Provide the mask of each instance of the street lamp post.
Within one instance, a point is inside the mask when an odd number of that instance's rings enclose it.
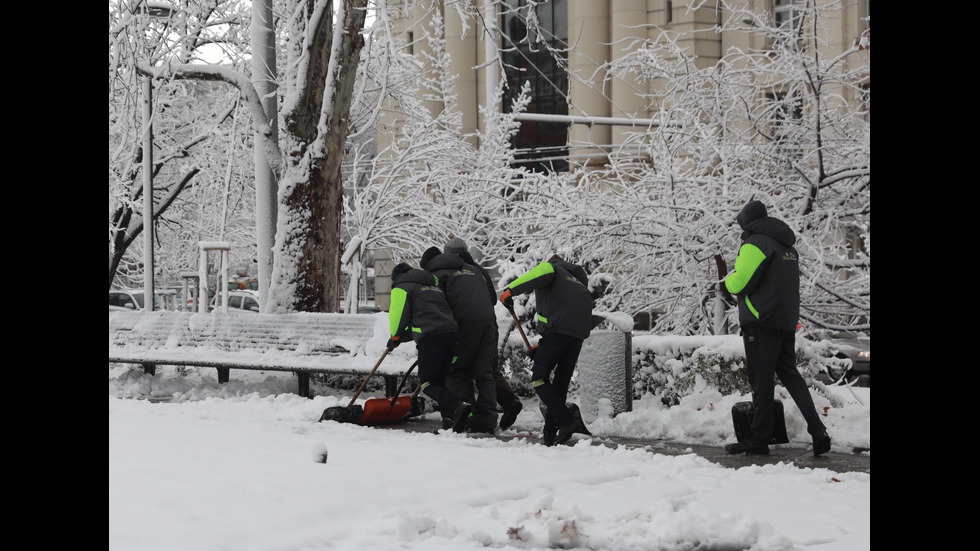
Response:
[[[155,292],[154,280],[153,217],[153,132],[152,128],[153,110],[152,106],[153,96],[152,75],[147,75],[143,83],[143,109],[142,113],[143,129],[142,152],[143,196],[144,268],[144,309],[153,312],[155,304],[154,297]],[[145,6],[141,7],[150,18],[168,20],[174,10],[168,2],[155,0],[147,0]]]
[[[144,269],[144,303],[146,311],[152,311],[154,307],[154,257],[152,228],[153,230],[153,142],[152,119],[152,76],[147,76],[143,81],[143,141],[142,145],[143,195]]]

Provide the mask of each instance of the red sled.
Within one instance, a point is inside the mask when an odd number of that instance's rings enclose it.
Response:
[[[754,407],[752,401],[743,401],[735,404],[732,408],[732,415],[735,434],[736,438],[739,443],[745,444],[751,435],[751,426],[754,416]],[[773,409],[773,427],[771,444],[782,444],[789,443],[788,436],[786,430],[784,410],[781,400],[774,400]]]

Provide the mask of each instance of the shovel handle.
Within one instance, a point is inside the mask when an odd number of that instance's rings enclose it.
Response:
[[[521,335],[526,346],[529,351],[532,347],[514,310],[513,309],[509,309],[513,319]]]
[[[360,394],[367,386],[368,382],[375,372],[379,367],[384,359],[391,350],[392,349],[386,348],[384,352],[371,370],[358,389],[356,393],[355,393],[347,407],[349,408],[354,405],[356,400]]]
[[[404,387],[410,374],[418,364],[418,360],[416,360],[405,373],[400,384],[398,388],[392,397],[390,397],[390,405],[393,406],[397,400],[400,393]]]

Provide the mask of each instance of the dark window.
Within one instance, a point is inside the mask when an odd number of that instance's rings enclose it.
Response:
[[[529,7],[527,0],[506,0],[501,27],[505,35],[502,44],[507,84],[503,108],[504,112],[510,112],[514,100],[519,94],[525,82],[530,83],[531,101],[526,109],[527,113],[567,115],[568,74],[566,69],[567,57],[563,50],[567,48],[567,0],[558,0]],[[519,130],[511,142],[516,154],[517,164],[537,172],[568,171],[567,123],[558,123],[523,121]],[[534,9],[539,25],[537,30],[529,30],[526,24],[528,9]]]

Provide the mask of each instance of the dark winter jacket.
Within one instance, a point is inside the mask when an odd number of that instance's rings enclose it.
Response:
[[[443,253],[436,256],[428,263],[427,268],[437,278],[439,287],[443,289],[454,316],[459,325],[482,325],[495,323],[496,317],[494,311],[495,294],[490,295],[492,302],[487,300],[488,290],[487,283],[478,267],[465,263],[460,255]]]
[[[459,254],[463,261],[478,268],[480,272],[483,276],[486,282],[488,291],[488,297],[492,306],[495,306],[497,302],[496,288],[491,275],[488,270],[476,262],[468,251],[465,251]]]
[[[404,342],[406,333],[411,333],[413,340],[418,341],[427,336],[444,332],[458,330],[458,325],[454,319],[448,302],[434,275],[424,270],[412,269],[397,276],[392,283],[389,323],[390,335],[400,337]]]
[[[563,260],[545,261],[515,280],[508,286],[512,295],[526,294],[533,290],[535,294],[537,313],[537,332],[543,336],[550,332],[564,334],[585,340],[589,336],[592,328],[592,311],[594,303],[589,290],[587,276],[583,268]]]
[[[743,242],[739,249],[733,272],[727,276],[724,283],[729,292],[738,297],[739,322],[742,327],[754,325],[776,329],[795,331],[799,319],[800,299],[799,255],[794,247],[796,236],[787,224],[777,218],[765,217],[747,225],[741,237]]]

